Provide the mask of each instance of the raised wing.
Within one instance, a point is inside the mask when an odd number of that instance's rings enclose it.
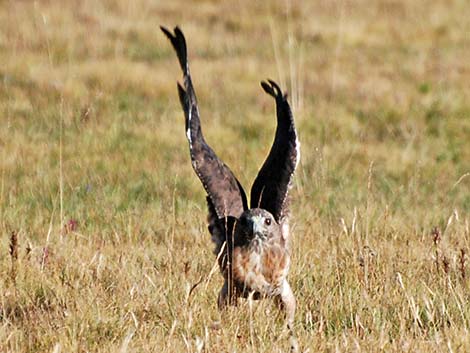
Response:
[[[277,119],[277,127],[274,141],[269,154],[257,176],[251,190],[251,209],[256,207],[265,209],[273,214],[274,218],[279,222],[286,212],[286,202],[289,186],[300,157],[300,144],[298,140],[293,117],[286,95],[284,95],[279,87],[274,81],[268,80],[269,81],[260,83],[265,92],[274,97],[276,101]]]
[[[178,82],[178,90],[180,101],[184,111],[186,120],[186,133],[189,144],[190,154],[193,168],[201,181],[207,193],[213,208],[209,207],[209,212],[215,211],[217,218],[222,219],[229,217],[239,217],[247,207],[247,201],[245,193],[242,187],[229,168],[220,160],[212,149],[205,141],[202,133],[196,96],[191,79],[187,54],[186,40],[181,30],[177,27],[174,28],[174,34],[162,26],[161,29],[171,42],[177,54],[183,73],[184,88]]]

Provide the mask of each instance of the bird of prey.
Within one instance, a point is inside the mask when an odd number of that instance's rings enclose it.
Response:
[[[201,128],[201,124],[195,91],[191,79],[185,37],[179,28],[175,26],[173,34],[166,28],[160,27],[175,49],[183,74],[183,85],[177,84],[180,102],[184,111],[186,133],[193,168],[203,185],[207,194],[209,232],[215,245],[215,251],[224,280],[218,299],[218,308],[223,308],[228,304],[235,304],[238,297],[247,298],[250,294],[256,299],[270,297],[276,299],[285,311],[288,327],[292,329],[296,304],[292,290],[287,280],[290,262],[289,243],[288,206],[287,197],[292,178],[300,157],[299,143],[292,113],[286,96],[274,81],[260,82],[264,91],[275,99],[277,114],[277,127],[272,147],[251,189],[251,199],[249,207],[244,189],[227,165],[222,162],[205,140]]]

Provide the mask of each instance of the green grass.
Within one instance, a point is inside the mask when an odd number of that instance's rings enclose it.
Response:
[[[268,301],[242,304],[220,316],[215,301],[222,281],[219,273],[209,274],[215,263],[206,223],[205,194],[190,165],[182,112],[177,97],[175,80],[181,77],[176,57],[157,25],[181,25],[188,40],[193,80],[197,90],[206,138],[248,190],[271,145],[275,128],[274,103],[259,87],[259,81],[268,77],[280,81],[291,97],[303,152],[292,192],[293,263],[289,277],[298,302],[295,326],[302,351],[466,352],[470,349],[469,328],[470,170],[469,4],[465,1],[292,2],[288,1],[219,3],[215,1],[159,2],[113,0],[102,2],[5,2],[0,11],[0,352],[285,352],[289,342],[276,308]],[[18,258],[9,255],[12,232],[18,237]],[[434,242],[433,228],[439,229],[439,240]]]

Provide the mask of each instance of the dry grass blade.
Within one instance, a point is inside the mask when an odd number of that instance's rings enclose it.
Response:
[[[0,303],[0,352],[220,352],[286,352],[290,345],[282,338],[283,322],[269,301],[254,301],[219,313],[216,298],[223,283],[206,226],[205,194],[191,168],[175,80],[180,74],[174,54],[157,25],[181,26],[187,38],[206,138],[248,191],[272,141],[277,119],[258,82],[267,77],[278,78],[293,107],[303,153],[291,193],[292,261],[288,279],[297,298],[295,330],[300,350],[312,352],[469,352],[468,328],[470,321],[468,259],[470,244],[470,139],[469,2],[428,0],[328,1],[149,1],[49,1],[4,1],[0,7],[0,227],[3,237],[0,247]]]

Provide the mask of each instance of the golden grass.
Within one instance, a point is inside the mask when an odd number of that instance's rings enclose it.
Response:
[[[469,311],[470,134],[469,5],[467,1],[323,1],[227,2],[63,1],[5,1],[0,11],[0,122],[0,350],[4,352],[275,352],[287,350],[288,341],[276,308],[268,301],[242,304],[221,316],[214,301],[222,281],[218,273],[208,276],[215,263],[205,222],[206,212],[203,189],[191,169],[174,80],[181,76],[173,50],[157,27],[180,24],[187,36],[193,75],[200,103],[206,138],[248,189],[269,149],[275,126],[273,101],[261,91],[258,81],[270,77],[281,82],[292,98],[302,147],[302,158],[292,191],[293,262],[290,279],[298,301],[296,325],[301,351],[467,352],[470,348],[468,336]]]

